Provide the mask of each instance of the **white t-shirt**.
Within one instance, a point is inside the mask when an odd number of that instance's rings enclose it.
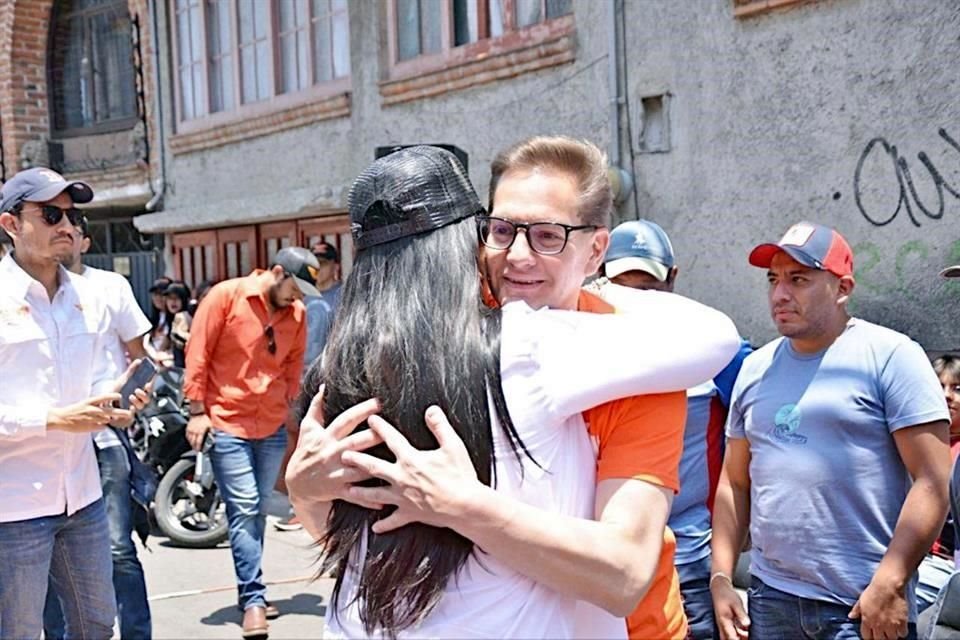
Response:
[[[150,331],[151,324],[137,303],[129,281],[121,274],[85,266],[81,275],[94,286],[107,310],[109,327],[105,342],[104,354],[110,361],[112,367],[121,375],[126,369],[128,364],[125,343]],[[107,428],[95,433],[94,440],[97,447],[101,449],[121,444],[111,429]]]
[[[520,301],[503,307],[501,346],[502,384],[510,415],[518,434],[541,468],[522,455],[519,463],[499,423],[493,426],[497,489],[534,507],[561,514],[588,519],[593,517],[596,477],[595,455],[581,412],[621,397],[686,389],[713,377],[726,365],[739,347],[739,337],[733,323],[719,312],[674,294],[636,290],[621,307],[630,312],[642,309],[643,313],[597,314],[550,310],[534,311]],[[528,578],[487,554],[479,560],[473,555],[455,579],[450,581],[439,604],[419,626],[401,631],[400,638],[573,638],[576,601]],[[328,608],[326,638],[367,638],[355,603],[357,572],[346,570],[338,604]],[[595,628],[611,629],[609,613],[590,607],[599,618]],[[611,637],[626,637],[625,622],[609,632]],[[366,551],[363,543],[353,558],[361,558]]]

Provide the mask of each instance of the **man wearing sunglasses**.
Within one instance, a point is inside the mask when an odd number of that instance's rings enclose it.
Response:
[[[0,260],[0,367],[5,378],[0,402],[0,638],[40,637],[48,577],[63,607],[67,637],[110,638],[116,613],[108,526],[91,434],[110,424],[121,426],[130,423],[132,412],[113,407],[120,400],[117,367],[105,356],[110,317],[98,291],[82,278],[68,272],[59,262],[72,253],[81,216],[73,204],[90,202],[94,191],[85,182],[69,181],[50,169],[35,168],[16,173],[0,190],[0,226],[13,240],[14,252]],[[130,398],[133,409],[141,409],[148,397],[141,388]]]
[[[231,547],[238,586],[238,604],[243,613],[243,638],[264,638],[267,634],[267,618],[280,614],[268,604],[261,567],[267,499],[274,488],[285,450],[287,435],[284,425],[288,415],[288,406],[298,393],[306,341],[304,295],[319,295],[316,285],[319,263],[313,253],[302,247],[287,247],[277,253],[270,268],[219,283],[212,288],[194,317],[186,350],[185,396],[190,400],[190,420],[187,427],[187,438],[194,449],[199,451],[209,430],[215,434],[211,457],[215,478],[226,503]]]

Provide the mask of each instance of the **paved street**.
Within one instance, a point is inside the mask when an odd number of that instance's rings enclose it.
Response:
[[[215,549],[183,549],[170,546],[165,538],[150,537],[151,552],[141,552],[152,607],[154,635],[156,639],[240,639],[241,614],[236,607],[236,588],[229,546],[225,543]],[[279,532],[268,522],[265,549],[264,572],[268,587],[268,597],[281,610],[281,617],[270,622],[270,639],[321,638],[326,605],[334,582],[328,578],[311,583],[310,579],[316,569],[316,551],[310,548],[310,539],[303,531]],[[271,505],[271,514],[284,514],[284,500],[278,495]]]

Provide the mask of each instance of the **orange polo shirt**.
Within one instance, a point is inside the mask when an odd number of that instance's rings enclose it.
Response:
[[[249,276],[227,280],[213,287],[197,310],[186,347],[186,372],[183,391],[188,399],[202,401],[215,428],[245,439],[261,439],[271,435],[283,426],[288,414],[288,405],[297,396],[303,364],[306,336],[304,304],[298,301],[271,314],[261,288],[259,276],[265,272],[257,269]],[[266,331],[269,325],[273,328],[276,354],[269,353]]]
[[[636,396],[611,402],[589,410],[583,413],[590,434],[598,448],[597,481],[631,477],[679,492],[679,465],[682,452],[687,402],[685,391],[665,394]],[[628,634],[631,640],[684,640],[688,629],[682,605],[679,578],[674,566],[675,538],[671,530],[666,526],[657,567],[650,588],[635,610],[627,619]],[[590,293],[581,292],[577,310],[598,313],[610,313],[615,311],[612,306]]]

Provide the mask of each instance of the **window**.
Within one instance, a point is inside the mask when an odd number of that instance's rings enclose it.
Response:
[[[181,121],[188,121],[223,112],[241,111],[245,105],[260,103],[282,95],[302,93],[316,86],[349,77],[349,42],[347,0],[171,0],[174,14],[179,115]]]
[[[387,77],[380,87],[385,105],[421,98],[573,61],[575,57],[575,45],[572,0],[388,0],[386,4],[389,61]]]
[[[505,32],[528,27],[571,13],[573,0],[395,0],[396,18],[397,61],[406,61],[422,55],[440,53],[445,47],[445,42],[455,47],[493,37],[502,36]],[[445,33],[443,24],[452,24],[452,34]]]
[[[55,131],[62,132],[80,129],[116,130],[134,126],[138,114],[132,40],[132,27],[126,0],[60,0],[54,7],[51,28],[49,66],[52,118]]]

